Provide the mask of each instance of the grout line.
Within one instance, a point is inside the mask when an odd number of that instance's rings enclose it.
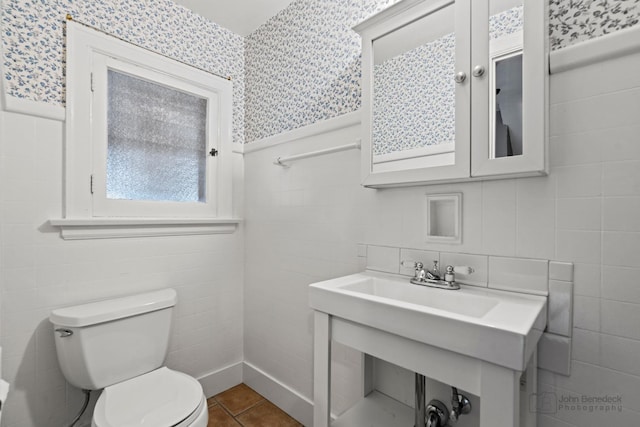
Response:
[[[257,394],[261,399],[256,402],[250,406],[234,416],[229,409],[224,406],[215,396],[207,399],[207,403],[208,409],[218,406],[232,419],[240,426],[246,427],[244,426],[246,425],[237,418],[252,411],[258,407],[266,404],[270,404],[276,408],[281,412],[282,416],[294,423],[298,423],[297,421],[282,409],[248,386],[246,384],[242,383],[248,388]],[[228,389],[216,395],[218,396],[231,389]],[[209,402],[210,398],[213,403],[210,406]]]
[[[234,418],[238,417],[252,410],[258,406],[266,402],[267,400],[264,398],[263,398],[252,405],[240,412],[234,416],[232,415]]]

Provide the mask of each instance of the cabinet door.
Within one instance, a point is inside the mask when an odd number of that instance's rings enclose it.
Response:
[[[546,112],[547,77],[548,69],[546,54],[547,36],[545,30],[546,1],[536,0],[473,0],[472,5],[472,83],[472,140],[471,177],[480,177],[546,174],[547,169]]]
[[[428,0],[416,1],[404,0],[356,27],[363,39],[363,131],[362,182],[364,186],[380,187],[469,178],[470,148],[470,106],[471,94],[469,73],[470,55],[470,0]]]

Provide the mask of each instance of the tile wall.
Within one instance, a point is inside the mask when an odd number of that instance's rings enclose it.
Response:
[[[246,180],[245,185],[245,242],[246,254],[244,314],[244,348],[245,360],[307,398],[312,397],[313,317],[308,305],[307,287],[310,283],[356,272],[364,269],[364,262],[356,256],[358,243],[363,240],[363,230],[360,224],[362,212],[362,191],[359,185],[359,150],[324,157],[310,158],[303,165],[295,164],[286,169],[272,164],[276,156],[291,155],[341,143],[349,143],[358,137],[358,126],[245,155]],[[334,370],[334,402],[338,411],[346,410],[353,401],[359,387],[359,355],[345,347],[336,346]]]
[[[306,307],[306,286],[314,281],[355,272],[365,267],[358,263],[358,243],[375,245],[507,257],[538,258],[575,263],[572,368],[570,377],[539,370],[540,390],[560,396],[622,395],[622,407],[611,412],[563,410],[541,415],[539,424],[584,427],[604,425],[620,426],[635,425],[640,417],[640,374],[636,356],[640,348],[640,279],[640,157],[638,113],[640,109],[640,76],[627,72],[640,66],[640,53],[551,76],[551,175],[543,177],[378,190],[360,188],[358,152],[350,151],[295,162],[287,170],[272,164],[273,158],[351,142],[358,134],[357,126],[245,154],[246,174],[247,258],[245,292],[245,358],[310,399],[312,369],[310,312]],[[425,244],[423,240],[424,200],[425,193],[463,192],[463,243],[458,246]],[[357,398],[358,390],[349,382],[359,378],[359,358],[343,347],[334,361],[337,372],[334,393],[334,410],[341,411]]]
[[[59,232],[47,225],[48,219],[62,217],[63,155],[63,123],[0,111],[0,342],[2,346],[2,375],[11,385],[11,396],[2,409],[2,427],[55,427],[66,425],[79,410],[83,396],[79,390],[66,384],[58,366],[51,326],[47,319],[50,311],[58,307],[167,287],[176,288],[178,295],[167,365],[199,378],[242,361],[242,296],[244,253],[243,229],[227,235],[194,236],[65,241],[59,237]],[[236,172],[236,197],[241,199],[242,171]],[[225,384],[221,390],[235,384]]]
[[[359,152],[352,151],[306,160],[284,170],[271,164],[274,157],[352,141],[358,134],[357,126],[246,154],[246,229],[233,235],[75,242],[63,242],[44,222],[62,214],[62,124],[9,113],[0,113],[0,286],[1,294],[0,341],[3,347],[3,376],[13,384],[13,399],[3,411],[3,427],[61,425],[80,405],[79,391],[66,386],[57,367],[46,318],[52,308],[93,299],[175,285],[180,297],[168,364],[198,376],[238,361],[244,358],[280,382],[310,399],[312,379],[311,313],[307,307],[306,286],[314,281],[360,271],[364,266],[358,255],[359,242],[449,252],[451,247],[424,244],[421,237],[423,195],[428,192],[464,192],[463,244],[457,248],[460,252],[500,256],[541,258],[575,262],[575,294],[573,372],[569,378],[541,371],[539,377],[543,390],[555,393],[584,394],[621,393],[624,410],[604,415],[566,411],[543,415],[540,425],[586,426],[607,425],[635,425],[640,416],[640,370],[633,356],[640,351],[640,336],[633,326],[640,322],[640,222],[640,147],[637,143],[640,82],[637,72],[640,60],[637,55],[552,76],[552,170],[549,177],[375,191],[359,187]],[[358,73],[358,40],[349,37],[344,49],[321,50],[334,22],[332,13],[315,0],[299,0],[246,40],[247,86],[256,91],[242,98],[257,109],[245,115],[255,127],[245,133],[250,141],[357,109],[359,91],[352,88]],[[338,347],[334,359],[334,409],[340,412],[358,397],[359,356],[345,347]],[[342,30],[392,1],[349,2],[357,13],[345,21],[343,12],[337,14]],[[552,18],[570,40],[580,22],[566,22],[566,7],[553,16],[553,7],[567,2],[552,1]],[[607,4],[626,8],[634,26],[638,0],[621,0]],[[16,0],[2,0],[3,28],[12,23],[6,12],[9,5],[45,5]],[[243,125],[236,120],[236,142],[242,142]],[[327,70],[340,57],[344,66]],[[319,62],[301,52],[318,53]],[[232,55],[242,53],[243,46],[235,46]],[[286,69],[270,68],[269,64],[284,64]],[[239,179],[237,200],[243,198]],[[565,38],[555,48],[573,42]],[[276,115],[261,118],[271,108]],[[597,8],[602,2],[584,2]],[[33,43],[32,33],[22,40]],[[302,48],[295,40],[308,40]],[[6,54],[8,38],[2,35]],[[108,1],[99,3],[109,11]],[[221,60],[214,52],[209,59]]]

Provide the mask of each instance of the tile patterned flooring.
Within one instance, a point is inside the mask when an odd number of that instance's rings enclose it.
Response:
[[[208,427],[302,427],[302,425],[288,415],[245,384],[240,384],[208,399],[208,406],[209,418]]]

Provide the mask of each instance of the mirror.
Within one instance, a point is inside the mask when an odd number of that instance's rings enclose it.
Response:
[[[518,156],[523,155],[523,58],[522,54],[523,40],[523,24],[524,16],[522,0],[491,0],[490,5],[489,33],[490,99],[490,133],[489,138],[490,146],[489,159],[505,157]]]
[[[426,241],[436,243],[461,243],[461,203],[462,193],[454,193],[452,194],[435,194],[426,196]]]
[[[493,134],[491,139],[494,143],[491,158],[523,155],[522,118],[522,53],[518,54],[494,60],[493,66],[495,79],[494,80],[495,93],[493,115]]]
[[[446,6],[373,40],[373,117],[372,122],[373,172],[380,172],[430,166],[450,165],[455,163],[456,97],[454,77],[456,73],[455,7],[453,2]],[[523,155],[522,98],[522,59],[523,9],[522,0],[491,0],[489,22],[490,68],[488,75],[491,80],[490,133],[491,147],[490,158]]]
[[[501,178],[507,176],[536,176],[548,173],[548,69],[547,36],[544,23],[548,16],[548,2],[516,0],[402,0],[354,27],[362,38],[362,146],[361,165],[362,185],[375,188]]]
[[[450,165],[455,163],[456,91],[454,78],[456,62],[455,15],[455,1],[446,6],[373,40],[373,71],[372,152],[373,172],[382,172],[430,166]]]

